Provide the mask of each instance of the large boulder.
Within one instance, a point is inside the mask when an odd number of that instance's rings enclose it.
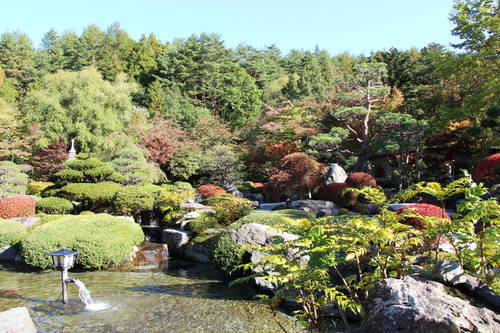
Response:
[[[305,199],[307,200],[301,200],[291,201],[287,203],[286,207],[289,209],[304,210],[313,213],[317,218],[327,216],[335,216],[339,215],[339,210],[336,204],[330,201],[322,200],[311,200]]]
[[[372,289],[366,305],[367,317],[362,326],[353,332],[358,333],[391,332],[410,333],[481,332],[500,333],[500,315],[482,305],[475,306],[465,299],[457,297],[442,284],[434,281],[426,281],[410,274],[403,279],[388,278],[380,282]]]
[[[7,333],[36,333],[36,329],[26,307],[19,307],[17,308],[12,308],[6,311],[0,312],[0,332]]]
[[[168,249],[171,254],[175,255],[184,256],[184,252],[185,248],[189,242],[191,235],[192,234],[188,231],[171,228],[167,228],[162,231],[161,242],[168,245]]]
[[[324,186],[325,186],[331,183],[344,183],[348,176],[344,169],[342,167],[335,163],[334,163],[327,164],[328,168],[324,181]]]

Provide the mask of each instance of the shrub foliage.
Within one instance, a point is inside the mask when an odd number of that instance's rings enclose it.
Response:
[[[322,200],[332,201],[338,206],[342,208],[345,207],[353,206],[357,201],[358,196],[355,192],[351,191],[343,191],[349,188],[355,188],[351,185],[346,183],[331,183],[324,187],[321,191],[319,197]]]
[[[422,216],[423,217],[413,216],[407,216],[401,219],[400,222],[401,223],[411,226],[419,230],[424,230],[425,227],[422,221],[422,217],[446,218],[450,219],[448,215],[445,213],[441,207],[431,204],[420,203],[420,204],[409,205],[399,208],[397,211],[398,214],[402,214],[404,212],[410,212],[414,214]]]
[[[26,232],[27,229],[28,228],[18,221],[8,220],[0,220],[0,247],[6,246],[10,246],[17,238]]]
[[[133,250],[133,246],[142,242],[144,237],[141,227],[134,222],[126,219],[118,218],[105,214],[67,216],[48,222],[31,230],[21,241],[21,255],[29,265],[46,269],[52,267],[52,259],[46,253],[57,251],[62,247],[81,252],[75,256],[75,264],[88,269],[99,269],[117,266],[127,260],[129,255]]]
[[[73,209],[73,205],[72,202],[66,199],[57,197],[47,197],[39,200],[36,204],[36,213],[55,214],[59,214],[61,215],[70,214]]]
[[[367,173],[363,172],[357,172],[350,174],[345,181],[345,183],[349,184],[355,188],[361,189],[365,187],[371,187],[375,188],[377,187],[377,183],[374,177],[371,175]]]
[[[196,191],[200,195],[202,199],[207,199],[217,197],[219,197],[227,193],[225,189],[218,185],[211,184],[207,184],[205,185],[199,186]]]
[[[8,197],[0,200],[0,217],[4,219],[9,219],[15,217],[34,217],[35,213],[36,200],[29,196],[14,196],[12,197]]]

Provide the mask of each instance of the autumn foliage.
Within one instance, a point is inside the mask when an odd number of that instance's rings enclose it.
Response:
[[[225,189],[220,186],[212,184],[208,184],[198,187],[196,190],[202,199],[208,199],[216,197],[219,197],[227,193]]]
[[[36,200],[29,196],[13,196],[0,200],[0,217],[4,219],[9,219],[15,217],[33,217],[35,214]]]
[[[475,179],[478,181],[483,180],[487,180],[496,176],[493,170],[494,167],[500,164],[500,154],[496,154],[485,158],[479,162],[477,166],[476,167],[474,175],[475,175]]]
[[[445,213],[442,208],[435,205],[429,204],[420,203],[420,204],[409,205],[402,207],[397,210],[397,214],[402,214],[403,212],[411,210],[412,214],[417,214],[424,217],[449,218],[448,214]],[[416,229],[420,230],[424,230],[425,228],[422,222],[422,218],[418,217],[405,217],[399,221],[400,223],[411,226]]]
[[[326,172],[327,168],[324,164],[320,163],[314,158],[302,153],[293,153],[283,157],[278,165],[274,170],[265,187],[264,192],[267,197],[273,200],[277,200],[283,195],[289,195],[296,194],[298,195],[309,194],[319,189],[323,178]]]
[[[347,191],[343,193],[344,189],[349,188],[355,188],[351,185],[346,183],[332,183],[325,186],[321,191],[319,197],[320,200],[325,200],[334,202],[337,206],[341,207],[346,207],[353,206],[357,201],[357,195],[355,192]]]
[[[365,187],[371,187],[376,188],[377,184],[375,178],[371,175],[367,173],[363,172],[356,172],[351,174],[350,174],[345,181],[345,183],[352,185],[354,188],[361,189]]]

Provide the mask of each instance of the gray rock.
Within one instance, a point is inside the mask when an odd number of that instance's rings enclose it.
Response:
[[[441,260],[436,263],[435,267],[437,279],[444,284],[452,286],[459,284],[466,283],[467,281],[467,276],[464,271],[462,267],[458,262],[449,260]]]
[[[226,191],[227,192],[231,194],[237,198],[243,198],[243,194],[238,190],[236,186],[232,185],[229,185],[225,184],[227,185],[222,185],[222,186]]]
[[[0,332],[5,333],[36,333],[36,329],[31,318],[30,318],[28,310],[26,307],[20,307],[16,308],[12,308],[6,311],[0,313]]]
[[[453,296],[442,283],[422,280],[413,276],[407,276],[400,280],[391,278],[381,281],[372,289],[366,305],[367,317],[360,328],[353,331],[357,333],[391,332],[410,333],[481,332],[500,333],[500,315],[484,307],[478,307],[471,305],[467,300]]]
[[[325,177],[324,184],[325,186],[332,183],[344,183],[348,176],[344,169],[336,163],[332,163],[327,165],[328,166],[328,170]]]
[[[316,217],[333,216],[339,216],[339,210],[337,205],[330,201],[320,200],[309,200],[299,200],[288,202],[286,206],[289,209],[294,209],[307,211],[313,213]]]
[[[279,236],[285,241],[298,239],[299,236],[284,232],[270,229],[270,227],[266,225],[254,223],[249,223],[251,224],[246,224],[236,230],[231,231],[230,235],[233,240],[238,244],[243,245],[253,245],[268,246],[272,246],[273,242],[273,237]]]
[[[249,191],[247,191],[243,193],[243,197],[251,201],[256,201],[260,204],[259,205],[264,203],[264,198],[262,194],[253,194]]]
[[[200,243],[195,243],[191,244],[188,244],[184,252],[184,256],[188,259],[198,262],[209,264],[210,262],[208,255],[209,249],[204,246]]]
[[[17,251],[13,248],[9,246],[3,246],[5,247],[0,247],[0,260],[11,261],[15,260],[17,253]]]
[[[164,229],[161,235],[161,242],[168,245],[169,253],[173,254],[177,254],[184,255],[184,247],[188,244],[190,237],[191,233],[188,231],[170,228],[166,228],[168,229]]]

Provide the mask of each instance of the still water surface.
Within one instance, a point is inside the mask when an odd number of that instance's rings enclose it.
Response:
[[[27,307],[38,333],[53,332],[236,332],[282,332],[267,308],[252,301],[252,287],[239,285],[228,288],[228,280],[216,273],[208,266],[201,264],[175,269],[155,271],[116,271],[108,270],[88,272],[77,272],[69,271],[69,277],[81,280],[90,292],[94,302],[107,302],[107,310],[93,312],[86,310],[78,295],[79,288],[71,282],[68,286],[69,303],[64,305],[61,301],[61,282],[60,272],[56,271],[41,273],[30,271],[13,265],[0,263],[0,312],[13,307]],[[278,318],[289,332],[303,332],[299,325],[290,317],[280,313]]]

